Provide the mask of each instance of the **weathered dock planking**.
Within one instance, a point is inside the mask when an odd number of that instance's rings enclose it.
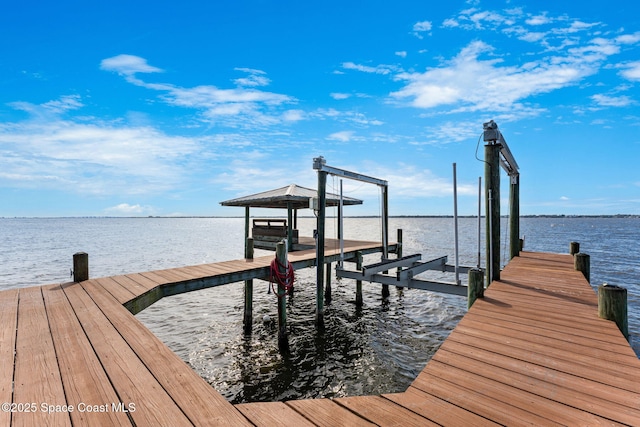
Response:
[[[161,297],[185,291],[264,275],[273,256],[87,280],[82,282],[0,291],[0,398],[6,403],[0,413],[0,425],[29,426],[94,425],[98,426],[233,425],[409,425],[640,425],[640,362],[615,324],[598,318],[596,295],[581,273],[574,270],[572,256],[523,252],[501,272],[501,280],[493,282],[483,298],[477,300],[406,392],[369,396],[231,405],[135,318],[131,312],[143,308]],[[297,267],[313,265],[314,253],[290,253],[289,258]],[[375,243],[351,242],[347,251],[376,249]],[[327,251],[329,258],[338,253]]]

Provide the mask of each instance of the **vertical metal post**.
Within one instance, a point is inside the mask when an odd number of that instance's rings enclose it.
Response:
[[[339,219],[338,228],[338,236],[340,243],[340,256],[339,267],[342,268],[344,267],[344,239],[343,232],[344,228],[343,221],[343,181],[344,180],[340,179],[340,197],[338,215]]]
[[[389,255],[388,246],[388,187],[385,185],[381,186],[382,196],[382,235],[383,253],[382,255],[383,259],[388,259]],[[382,284],[382,297],[387,298],[390,294],[389,289],[389,285]]]
[[[482,183],[482,177],[479,177],[478,194],[478,212],[477,235],[477,268],[480,269],[481,267],[481,217]]]
[[[356,280],[356,307],[362,307],[363,303],[363,299],[362,282],[361,280]],[[356,251],[356,268],[358,271],[362,270],[363,259],[363,255],[361,251]]]
[[[486,241],[487,263],[487,287],[494,280],[500,280],[500,162],[500,151],[501,145],[492,140],[485,147],[485,188],[487,200],[487,237]]]
[[[316,325],[319,330],[324,330],[324,274],[325,252],[325,227],[326,205],[326,190],[327,172],[318,170],[318,195],[317,238],[317,255],[316,278],[317,282],[316,297]]]
[[[245,334],[251,334],[252,330],[252,317],[253,295],[253,279],[244,280],[244,305],[243,328]],[[245,252],[245,259],[252,260],[254,255],[254,245],[253,238],[250,237],[246,239]]]
[[[520,215],[519,206],[519,174],[514,174],[510,176],[510,212],[509,216],[510,226],[510,258],[519,256],[520,250],[519,227],[519,219]]]
[[[292,202],[288,201],[287,204],[288,217],[287,220],[287,250],[292,252],[293,248],[293,207]]]
[[[453,188],[454,210],[454,250],[455,264],[454,268],[455,276],[455,281],[456,285],[460,285],[461,283],[459,276],[459,250],[458,227],[458,217],[457,194],[457,180],[456,163],[453,163]]]
[[[245,210],[245,233],[244,237],[245,249],[244,253],[246,259],[247,257],[247,238],[249,237],[250,229],[250,207],[246,205]]]

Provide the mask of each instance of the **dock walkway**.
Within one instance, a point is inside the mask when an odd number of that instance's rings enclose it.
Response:
[[[614,323],[598,319],[596,294],[580,273],[574,270],[571,256],[525,252],[513,259],[481,299],[475,303],[406,392],[369,396],[231,405],[130,313],[164,296],[213,285],[219,281],[261,276],[273,256],[102,278],[75,283],[0,291],[0,399],[5,403],[0,414],[0,425],[27,426],[74,426],[293,425],[455,425],[640,425],[640,362]],[[299,266],[313,264],[314,253],[291,253],[290,260]],[[361,250],[374,250],[371,245],[362,244]]]

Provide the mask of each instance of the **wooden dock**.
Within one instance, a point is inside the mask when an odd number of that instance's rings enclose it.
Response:
[[[165,295],[263,276],[273,256],[87,280],[83,282],[0,291],[0,400],[4,402],[0,417],[0,426],[77,426],[290,425],[409,425],[640,425],[640,362],[614,323],[598,319],[596,294],[579,272],[574,271],[570,255],[523,253],[507,266],[500,276],[468,312],[406,392],[372,396],[231,405],[131,314]],[[290,253],[289,259],[298,267],[312,265],[315,257],[311,252]],[[377,249],[374,243],[351,242],[348,251]],[[326,251],[328,257],[337,257],[337,252]]]

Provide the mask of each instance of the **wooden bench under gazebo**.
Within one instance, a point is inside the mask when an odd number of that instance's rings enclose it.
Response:
[[[251,230],[254,241],[254,247],[264,249],[275,249],[277,242],[286,237],[288,244],[289,251],[313,248],[313,245],[303,244],[298,236],[297,223],[297,210],[302,209],[310,209],[310,199],[317,198],[317,191],[294,184],[287,186],[259,193],[221,202],[221,206],[236,206],[245,207],[245,240],[249,237],[250,225],[250,208],[287,209],[287,219],[254,219]],[[338,206],[340,202],[340,195],[326,193],[326,206]],[[342,201],[343,205],[354,205],[363,204],[362,200],[343,196]]]

